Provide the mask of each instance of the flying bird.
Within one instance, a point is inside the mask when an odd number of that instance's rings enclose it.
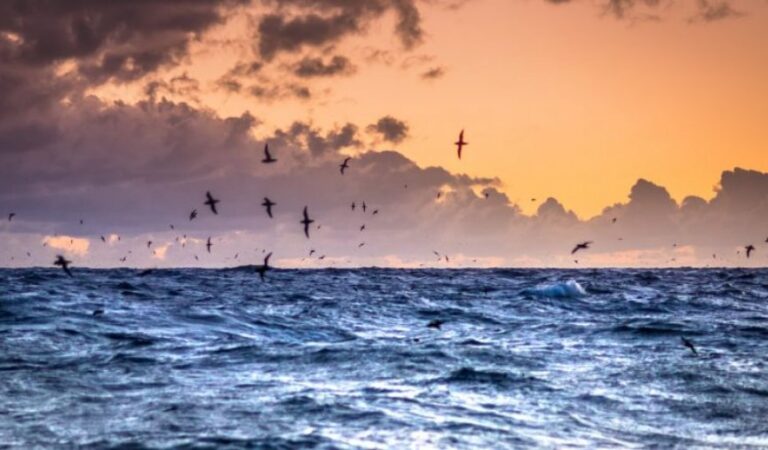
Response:
[[[308,209],[306,205],[303,211],[303,220],[299,223],[302,223],[304,227],[304,231],[307,238],[309,238],[309,228],[310,224],[314,222],[314,220],[310,219],[308,215]]]
[[[13,212],[8,215],[8,220],[9,222],[13,220],[12,219],[16,216],[16,213]]]
[[[211,249],[212,245],[213,245],[211,241],[211,237],[208,237],[206,244],[206,248],[208,253],[211,253]]]
[[[265,163],[265,164],[277,162],[277,159],[273,158],[269,150],[268,144],[265,144],[264,151],[264,158],[261,163]]]
[[[214,214],[218,214],[216,206],[216,204],[220,202],[220,200],[214,198],[208,190],[206,193],[206,202],[203,204],[209,206],[211,210]]]
[[[572,249],[571,254],[574,254],[581,250],[585,250],[590,248],[590,246],[592,243],[592,241],[587,241],[579,243]]]
[[[354,211],[356,207],[356,203],[354,202],[352,202],[351,206],[351,210]],[[768,242],[768,239],[765,241]]]
[[[362,209],[365,214],[367,207],[367,206],[365,202],[363,202],[362,205]]]
[[[363,247],[365,244],[365,242],[363,242],[359,244],[358,247],[359,248]]]
[[[366,227],[366,225],[364,224],[360,227],[360,231],[364,231]]]
[[[268,264],[270,258],[272,254],[272,252],[271,252],[265,256],[263,263],[261,266],[256,267],[256,271],[259,275],[261,280],[264,281],[266,272],[271,268]]]
[[[313,249],[311,249],[309,253],[310,258],[316,251]]]
[[[147,241],[147,248],[150,248],[153,242],[150,240],[151,241]]]
[[[457,151],[458,157],[460,160],[462,155],[462,150],[464,146],[468,145],[468,143],[464,141],[464,131],[463,129],[460,133],[458,141],[454,143],[457,147]]]
[[[266,209],[267,215],[271,218],[273,217],[272,212],[272,206],[276,206],[276,203],[272,202],[269,198],[265,197],[264,196],[264,200],[262,204]]]
[[[198,214],[197,209],[193,209],[190,214],[189,217],[189,221],[190,221],[194,220],[197,216]]]
[[[372,215],[377,215],[379,212],[378,208],[377,210],[376,208],[372,213]]]
[[[100,238],[102,242],[106,243],[106,240],[104,236],[102,236],[104,235],[100,236]]]
[[[57,255],[56,259],[53,264],[57,266],[60,266],[68,276],[72,277],[73,276],[69,268],[71,261],[67,260],[61,255]]]
[[[755,249],[755,248],[752,244],[745,246],[745,249],[747,258],[748,258],[752,255],[751,254]]]
[[[340,172],[343,176],[344,174],[346,169],[349,167],[348,162],[349,162],[351,158],[349,157],[347,157],[339,167],[340,167]]]
[[[698,353],[693,343],[689,340],[684,337],[681,336],[681,340],[683,344],[685,347],[689,348],[694,355],[698,355]]]

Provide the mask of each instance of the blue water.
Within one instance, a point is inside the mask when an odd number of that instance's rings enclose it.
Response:
[[[77,270],[73,279],[54,269],[0,270],[0,447],[19,448],[446,448],[696,446],[711,447],[768,446],[768,270],[359,270],[271,271],[263,284],[250,270],[159,270],[141,277],[133,270]],[[698,357],[680,343],[682,335],[695,342]],[[426,327],[433,320],[445,321],[440,329]]]

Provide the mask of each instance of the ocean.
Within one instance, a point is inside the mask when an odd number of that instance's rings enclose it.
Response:
[[[216,270],[188,269],[154,271],[73,269],[73,279],[56,269],[0,269],[0,448],[218,448],[428,449],[509,448],[768,447],[768,270],[712,269],[606,270],[504,269],[468,270],[342,269],[269,271],[265,283],[249,267]],[[683,346],[681,337],[691,340],[698,354]]]

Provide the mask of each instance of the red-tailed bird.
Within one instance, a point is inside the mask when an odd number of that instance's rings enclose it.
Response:
[[[220,202],[220,200],[214,198],[208,190],[206,193],[206,200],[203,204],[209,206],[211,210],[214,214],[218,214],[216,206],[216,204]]]
[[[462,151],[463,147],[467,145],[468,145],[468,143],[464,141],[464,131],[463,129],[460,133],[458,141],[454,143],[457,147],[457,150],[458,158],[461,159]]]
[[[752,244],[745,246],[745,249],[747,258],[748,258],[752,255],[751,254],[755,249],[755,248]]]
[[[349,167],[348,162],[349,162],[351,158],[349,157],[347,157],[339,167],[340,167],[340,171],[343,176],[344,174],[346,169]]]
[[[590,246],[592,243],[592,241],[587,241],[579,243],[572,249],[571,254],[574,254],[581,250],[585,250],[590,248]]]
[[[57,266],[60,266],[68,276],[72,277],[73,276],[69,268],[71,261],[67,260],[61,255],[57,255],[56,259],[53,264]]]
[[[261,163],[265,163],[265,164],[277,162],[277,159],[273,158],[270,152],[269,151],[268,144],[265,144],[264,151],[264,158]]]
[[[304,227],[304,231],[307,238],[309,238],[309,228],[310,224],[314,222],[314,220],[310,219],[308,215],[308,209],[306,205],[303,211],[303,220],[299,223],[302,223]]]
[[[265,197],[264,196],[264,200],[262,204],[266,209],[267,215],[271,218],[273,217],[272,212],[272,206],[276,206],[276,203],[272,202],[269,198]]]

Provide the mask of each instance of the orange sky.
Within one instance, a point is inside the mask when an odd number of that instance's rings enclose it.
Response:
[[[756,0],[735,1],[734,6],[748,15],[709,23],[687,23],[692,12],[679,4],[664,8],[662,22],[634,22],[605,16],[589,2],[558,6],[534,1],[476,0],[457,11],[431,6],[422,7],[425,43],[404,54],[392,32],[392,21],[374,22],[366,34],[341,43],[337,49],[350,56],[359,69],[351,76],[312,81],[313,99],[306,101],[291,99],[265,103],[246,96],[216,91],[214,82],[236,62],[249,59],[250,45],[245,29],[246,17],[237,17],[196,44],[190,62],[165,75],[185,73],[202,80],[199,103],[228,116],[248,110],[265,123],[256,132],[265,135],[300,118],[324,127],[351,122],[365,125],[388,113],[409,123],[411,136],[396,149],[421,165],[440,165],[453,172],[500,178],[508,196],[529,214],[538,206],[528,199],[554,196],[585,219],[598,213],[605,205],[624,200],[635,179],[644,177],[668,188],[676,200],[692,193],[709,199],[721,171],[736,166],[767,171],[768,104],[768,7]],[[100,96],[128,99],[137,98],[138,85],[132,89],[105,87],[94,91]],[[462,127],[470,144],[462,161],[457,161],[452,143]],[[372,48],[392,50],[393,65],[365,61]],[[432,81],[421,80],[419,73],[437,66],[445,68],[446,76]],[[237,43],[214,47],[210,40],[225,37]]]

